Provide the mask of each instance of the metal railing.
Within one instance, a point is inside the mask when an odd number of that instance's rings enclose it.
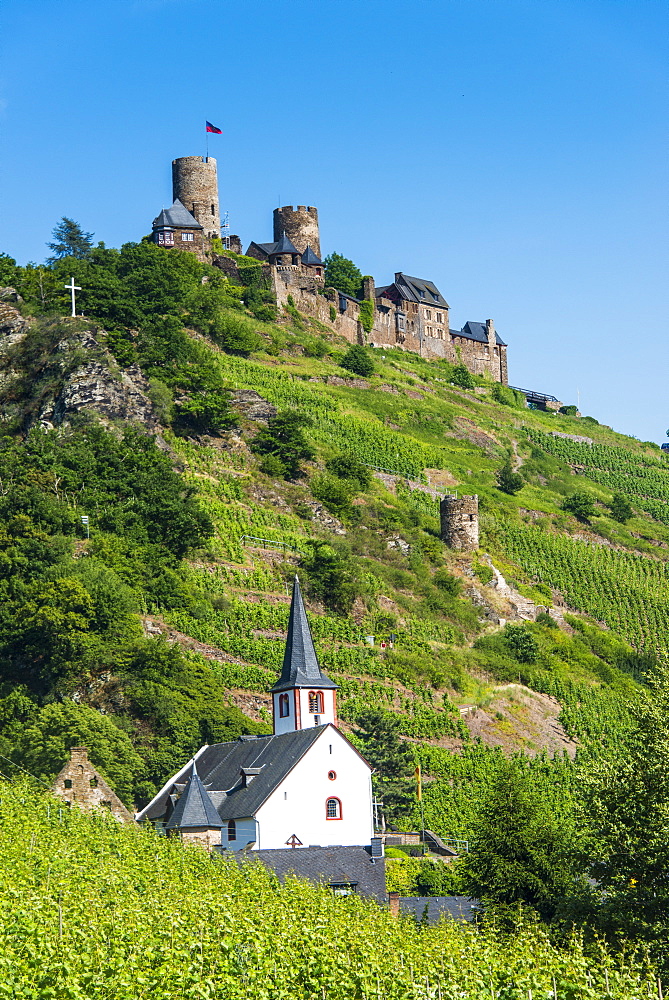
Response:
[[[533,401],[548,402],[560,402],[555,396],[547,394],[540,393],[533,390],[528,390],[513,386],[508,386],[513,390],[521,393]]]
[[[255,547],[270,548],[275,548],[281,550],[288,550],[297,552],[301,552],[302,550],[293,545],[280,541],[267,539],[256,536],[245,534],[238,539],[241,546],[249,543],[260,543]]]

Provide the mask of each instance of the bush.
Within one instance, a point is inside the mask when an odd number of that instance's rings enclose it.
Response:
[[[580,490],[573,493],[564,499],[562,505],[562,509],[571,514],[581,522],[588,523],[589,519],[596,514],[596,510],[593,498],[587,491]]]
[[[524,485],[523,477],[518,473],[513,471],[510,461],[507,461],[498,471],[496,475],[497,483],[500,490],[510,495],[515,495]]]
[[[453,367],[450,380],[452,384],[464,389],[473,389],[476,384],[475,380],[471,372],[465,367],[467,366],[461,364]]]
[[[623,494],[615,493],[609,506],[611,517],[618,522],[623,524],[633,516],[634,511],[627,499]]]
[[[496,383],[493,388],[491,394],[492,398],[500,404],[515,408],[526,408],[526,397],[521,393],[511,388],[500,383]]]
[[[287,468],[285,464],[274,454],[268,454],[264,456],[259,465],[259,470],[273,479],[286,478]]]
[[[308,357],[323,358],[328,352],[328,346],[322,338],[307,341],[303,348],[304,355]]]
[[[355,493],[345,481],[325,474],[313,477],[310,483],[311,492],[316,499],[321,501],[328,511],[340,518],[345,518],[351,514],[351,500]]]
[[[331,545],[325,542],[309,541],[311,552],[301,560],[301,567],[305,570],[308,580],[308,592],[311,597],[322,602],[327,608],[342,614],[348,614],[357,596],[364,591],[356,565],[351,558],[350,552],[341,545]]]
[[[375,369],[374,364],[368,352],[362,345],[354,344],[348,350],[340,362],[341,367],[362,377],[369,377],[374,374]]]
[[[539,648],[535,638],[528,629],[518,625],[509,624],[505,626],[502,634],[506,645],[515,659],[522,663],[534,663],[538,655]]]
[[[329,308],[329,314],[330,320],[333,324],[334,323],[337,317],[337,310],[334,305],[330,305]]]
[[[286,409],[269,419],[267,427],[260,430],[250,444],[251,451],[262,456],[274,456],[282,465],[284,469],[283,476],[288,479],[298,478],[304,474],[300,464],[301,459],[312,459],[315,453],[304,437],[303,428],[312,425],[311,417],[294,410]],[[270,463],[262,470],[271,469],[270,475],[278,475],[276,463]]]
[[[350,452],[343,452],[326,461],[326,469],[340,479],[349,480],[356,485],[359,490],[368,490],[372,483],[372,474],[369,468],[359,461],[355,455]]]
[[[370,333],[373,327],[374,321],[374,315],[375,305],[372,299],[365,299],[360,303],[359,319],[362,326],[366,333]]]
[[[560,408],[559,413],[563,415],[572,416],[576,416],[578,412],[577,405],[567,405]]]
[[[462,583],[460,579],[450,573],[445,569],[440,569],[435,572],[433,579],[433,583],[445,594],[450,597],[454,597],[458,596],[462,588]]]

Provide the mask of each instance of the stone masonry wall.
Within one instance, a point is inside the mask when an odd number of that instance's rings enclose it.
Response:
[[[291,206],[285,206],[274,210],[273,219],[273,226],[274,242],[280,240],[284,232],[301,254],[309,245],[319,258],[321,254],[318,218],[318,210],[314,207],[299,206],[295,209]]]
[[[52,793],[70,805],[75,804],[85,811],[96,809],[108,809],[117,820],[127,823],[135,822],[133,816],[89,761],[87,749],[82,747],[71,748],[71,758],[58,775],[52,788]]]
[[[440,504],[441,536],[443,541],[453,549],[463,551],[474,551],[478,549],[479,539],[478,495],[457,497],[453,496],[447,496],[443,498]]]
[[[192,213],[203,228],[206,237],[221,237],[221,227],[217,175],[217,160],[212,157],[204,158],[195,156],[177,158],[172,161],[173,199],[179,199],[188,211]]]

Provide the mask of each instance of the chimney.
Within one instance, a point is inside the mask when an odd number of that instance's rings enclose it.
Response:
[[[71,757],[70,758],[72,763],[83,764],[88,762],[88,752],[86,747],[72,747],[70,750]]]
[[[388,907],[390,915],[394,917],[399,917],[400,910],[399,903],[400,895],[399,897],[399,892],[388,892]]]
[[[494,323],[492,319],[487,319],[485,324],[488,343],[491,348],[495,345],[496,341],[496,337]]]

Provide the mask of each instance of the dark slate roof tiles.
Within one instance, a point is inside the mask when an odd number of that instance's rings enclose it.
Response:
[[[372,898],[381,904],[386,900],[385,864],[382,859],[372,861],[370,851],[364,847],[358,846],[322,847],[314,847],[259,850],[250,856],[251,864],[256,859],[276,874],[281,881],[292,875],[314,882],[330,885],[352,885],[357,894]],[[244,862],[237,855],[238,864]]]
[[[317,657],[301,593],[298,577],[295,575],[286,644],[281,675],[271,691],[276,692],[299,687],[330,689],[336,689],[337,685],[322,672]]]
[[[305,265],[316,266],[322,265],[322,261],[318,255],[313,250],[310,246],[307,246],[301,258],[302,261]]]
[[[158,217],[153,221],[153,229],[166,228],[190,228],[201,229],[203,228],[195,218],[185,207],[178,198],[169,209],[163,209]]]
[[[176,804],[173,812],[166,825],[166,829],[211,828],[221,828],[223,824],[203,784],[198,775],[195,764],[193,763],[191,776]]]

